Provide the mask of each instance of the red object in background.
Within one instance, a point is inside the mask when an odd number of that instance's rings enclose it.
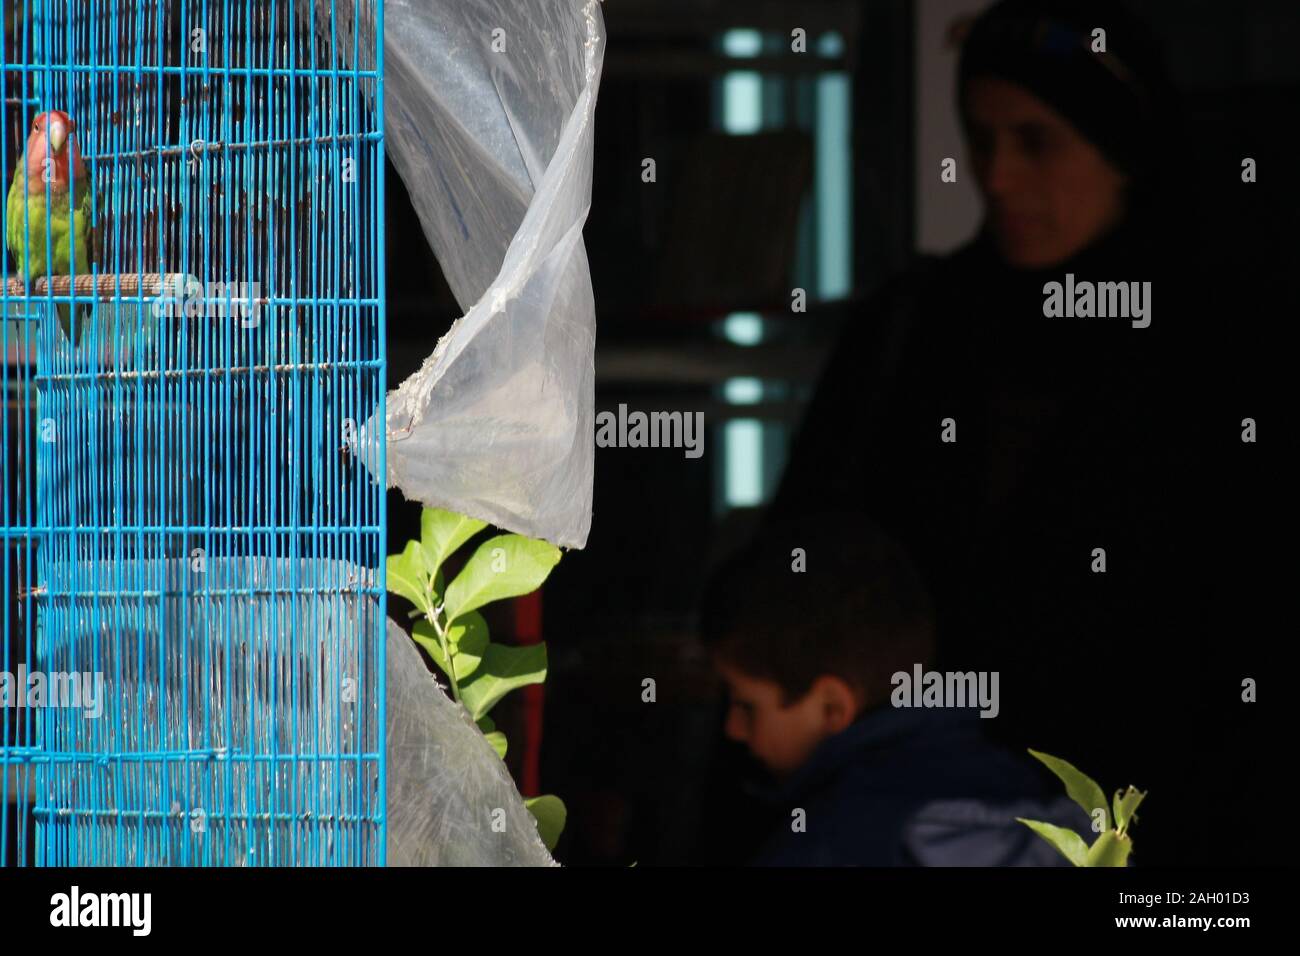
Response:
[[[521,792],[527,797],[540,795],[540,754],[544,698],[544,684],[533,684],[523,688],[524,748],[521,771]],[[542,596],[540,590],[517,599],[514,603],[515,623],[515,634],[520,645],[536,644],[541,641]]]

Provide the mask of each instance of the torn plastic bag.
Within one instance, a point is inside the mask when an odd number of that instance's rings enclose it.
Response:
[[[464,314],[417,371],[388,397],[386,432],[372,419],[357,435],[362,460],[376,462],[375,441],[387,433],[388,481],[410,499],[477,517],[509,530],[569,547],[585,546],[591,518],[594,441],[594,301],[582,230],[590,206],[596,100],[604,49],[602,14],[597,0],[387,0],[385,12],[385,134],[388,154],[407,187],[426,234]]]

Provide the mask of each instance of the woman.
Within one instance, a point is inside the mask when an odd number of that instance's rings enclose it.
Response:
[[[1032,746],[1072,761],[1109,790],[1132,783],[1151,791],[1149,826],[1136,828],[1138,863],[1252,859],[1249,841],[1218,844],[1207,859],[1188,833],[1206,822],[1203,799],[1250,795],[1251,784],[1228,779],[1247,770],[1221,763],[1201,778],[1196,767],[1240,753],[1241,679],[1257,672],[1260,623],[1241,618],[1239,596],[1253,572],[1238,519],[1249,500],[1240,423],[1252,406],[1222,318],[1258,312],[1197,237],[1194,192],[1183,177],[1176,113],[1150,33],[1112,3],[1004,0],[977,19],[963,47],[958,92],[969,157],[987,212],[976,240],[945,259],[928,261],[892,283],[844,334],[810,408],[772,514],[856,506],[870,513],[914,555],[937,602],[941,669],[999,671],[1003,702],[992,732],[1018,747]],[[1113,291],[1118,317],[1065,317],[1049,300],[1053,282],[1076,289],[1087,283],[1126,283],[1129,300]]]

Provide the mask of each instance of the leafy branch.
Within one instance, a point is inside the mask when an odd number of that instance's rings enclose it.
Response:
[[[1103,791],[1095,781],[1064,760],[1030,749],[1029,753],[1047,766],[1065,784],[1067,795],[1093,819],[1093,828],[1101,834],[1090,847],[1077,832],[1044,822],[1015,818],[1032,829],[1076,866],[1101,867],[1125,867],[1132,848],[1132,840],[1127,831],[1136,818],[1136,809],[1147,794],[1130,786],[1113,794],[1113,811],[1108,805]]]
[[[514,534],[499,534],[481,542],[452,581],[446,583],[443,570],[448,558],[487,526],[485,522],[440,509],[426,508],[421,515],[421,539],[408,542],[402,553],[387,557],[388,590],[413,602],[417,619],[411,635],[448,679],[454,701],[464,706],[499,756],[504,759],[508,740],[487,714],[511,690],[546,680],[547,661],[545,643],[517,646],[491,642],[487,622],[478,610],[492,602],[525,595],[538,589],[561,558],[561,551],[552,544]],[[524,800],[548,849],[554,849],[568,814],[558,797],[547,795]]]

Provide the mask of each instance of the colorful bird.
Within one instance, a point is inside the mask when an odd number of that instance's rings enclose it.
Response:
[[[34,279],[48,275],[68,275],[75,266],[77,274],[90,274],[93,248],[89,176],[81,158],[74,121],[65,112],[54,110],[35,116],[22,161],[17,165],[6,205],[5,241],[17,264],[18,272],[28,287]],[[72,335],[69,310],[64,304],[57,307],[65,334]]]

